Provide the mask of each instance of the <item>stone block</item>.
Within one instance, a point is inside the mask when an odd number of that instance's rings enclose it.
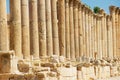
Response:
[[[77,80],[77,71],[76,67],[64,68],[66,67],[60,67],[59,69],[58,67],[59,76],[59,80]]]

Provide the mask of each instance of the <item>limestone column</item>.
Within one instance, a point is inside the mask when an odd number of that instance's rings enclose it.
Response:
[[[79,18],[78,16],[79,20],[78,18],[78,24],[79,26],[78,25],[79,31],[79,56],[80,58],[83,54],[83,34],[82,21],[82,5],[83,4],[79,3],[79,10],[78,14]]]
[[[52,32],[52,22],[51,17],[52,19],[51,14],[51,0],[45,0],[46,4],[46,22],[47,36],[47,55],[51,56],[52,54],[53,56],[53,45]]]
[[[107,15],[107,26],[108,30],[107,28],[108,38],[108,57],[112,59],[113,57],[113,49],[112,45],[113,47],[112,42],[112,24],[110,15]]]
[[[78,58],[79,56],[79,41],[78,28],[78,7],[79,1],[75,0],[74,1],[74,8],[73,12],[74,18],[74,27],[75,41],[75,57]]]
[[[99,21],[99,33],[100,39],[99,37],[100,41],[99,43],[100,49],[99,53],[100,55],[100,59],[102,59],[102,16],[100,14]]]
[[[120,7],[119,9],[118,17],[119,29],[119,36],[120,36]],[[119,50],[120,48],[120,43],[119,44]],[[119,37],[119,41],[120,41],[120,37]],[[120,58],[120,53],[119,56]]]
[[[21,58],[23,58],[22,53],[22,37],[21,33],[22,35],[21,30],[21,0],[10,0],[10,3],[11,9],[10,9],[12,14],[11,15],[11,27],[13,27],[13,49],[15,50],[16,56],[16,57]]]
[[[113,57],[116,58],[116,49],[117,51],[116,46],[116,32],[115,19],[115,13],[116,7],[114,6],[110,6],[110,13],[112,17],[112,25],[113,33],[112,31],[113,35]]]
[[[52,20],[52,28],[53,42],[53,54],[58,55],[59,55],[59,41],[58,30],[57,17],[57,7],[56,3],[57,5],[57,0],[51,0],[51,6]]]
[[[71,59],[75,59],[75,47],[74,42],[75,44],[74,39],[74,27],[73,14],[73,1],[75,0],[70,0],[70,3],[69,14],[70,12],[69,17],[69,21],[70,25],[69,23],[70,27],[70,47]]]
[[[98,15],[94,14],[94,47],[95,45],[94,50],[94,57],[96,60],[98,52],[98,49],[97,44],[98,46],[97,41],[97,16]]]
[[[106,31],[105,26],[105,16],[104,15],[105,13],[103,9],[101,9],[100,12],[101,16],[102,14],[101,21],[101,32],[102,30],[101,35],[102,39],[101,37],[102,41],[102,47],[101,45],[102,49],[102,57],[105,57],[105,43],[106,45],[105,40],[105,36],[106,38],[105,33],[105,29]]]
[[[86,6],[85,11],[85,40],[86,48],[85,46],[86,52],[86,56],[88,59],[89,55],[89,45],[88,32],[88,23],[89,19],[88,12],[88,8]]]
[[[65,1],[63,0],[58,0],[59,14],[59,22],[58,20],[59,28],[59,42],[60,50],[60,54],[61,56],[65,56]]]
[[[30,37],[29,33],[30,35],[29,30],[29,4],[28,6],[29,0],[21,0],[21,15],[22,13],[21,17],[22,21],[21,19],[22,23],[22,48],[23,58],[25,59],[29,59],[30,57]]]
[[[86,46],[85,35],[86,37],[85,32],[86,27],[85,26],[86,23],[85,19],[86,21],[85,16],[85,5],[82,5],[82,22],[83,34],[83,55],[81,56],[86,56]]]
[[[94,34],[95,34],[94,31],[94,26],[95,22],[94,24],[93,12],[91,12],[91,47],[90,45],[91,49],[91,55],[93,59],[94,55],[94,51],[95,49],[94,42],[94,37],[95,39]]]
[[[119,37],[120,37],[118,33],[119,33],[118,18],[119,8],[117,6],[115,13],[115,20],[116,32],[116,41],[117,39],[116,44],[117,48],[116,46],[117,49],[116,54],[117,59],[120,51],[119,46]]]
[[[91,47],[91,43],[92,45],[91,38],[91,26],[92,22],[91,17],[91,11],[92,10],[88,9],[89,13],[88,11],[88,40],[89,52],[89,56],[91,59],[92,55],[91,50],[92,52]]]
[[[7,19],[6,6],[6,0],[0,0],[0,51],[8,51],[9,49],[8,50],[9,46],[8,48],[8,43],[7,40],[8,42],[7,37]]]
[[[45,4],[45,0],[38,0],[38,21],[39,35],[39,42],[40,50],[39,48],[40,52],[40,57],[46,57],[47,55],[47,54],[46,51],[47,53],[46,49],[47,51],[46,45],[47,47],[46,42],[46,15]]]
[[[104,41],[103,46],[103,57],[106,58],[107,56],[107,52],[108,54],[107,49],[108,49],[107,44],[107,30],[106,17],[107,16],[106,13],[103,13],[103,19],[104,17],[103,22],[104,22],[103,31],[103,43]]]
[[[29,0],[29,5],[30,19],[30,50],[31,56],[32,54],[34,59],[39,59],[39,41],[38,28],[38,19],[37,15],[38,17],[37,12],[37,0]]]
[[[66,41],[66,56],[69,60],[70,58],[70,29],[69,25],[70,27],[69,22],[69,0],[66,0],[65,5],[65,10],[66,8],[65,12],[65,16],[66,16],[65,21],[66,25],[65,23],[66,26],[65,29],[66,39],[65,37]]]

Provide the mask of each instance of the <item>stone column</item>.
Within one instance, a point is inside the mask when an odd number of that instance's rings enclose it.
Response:
[[[52,22],[51,17],[52,19],[51,14],[51,0],[45,0],[46,4],[46,22],[47,36],[47,55],[51,56],[52,54],[53,56],[53,43],[52,40],[53,42],[52,35]]]
[[[95,22],[94,24],[93,12],[91,12],[91,47],[90,45],[91,49],[91,57],[94,58],[94,52],[95,48],[94,43],[94,37],[95,39],[94,34],[95,34],[94,31],[94,26]]]
[[[107,56],[107,52],[108,54],[107,49],[108,49],[107,44],[107,31],[106,18],[107,14],[105,12],[104,15],[104,37],[105,41],[104,46],[104,55],[103,55],[106,59]]]
[[[22,13],[21,17],[22,21],[21,19],[22,23],[22,48],[23,58],[25,59],[29,59],[30,57],[30,37],[29,33],[30,35],[29,30],[29,4],[28,6],[29,0],[21,0],[21,15]]]
[[[116,32],[115,19],[115,13],[116,7],[114,6],[110,6],[110,13],[112,17],[112,25],[113,33],[112,31],[113,35],[113,57],[116,58],[116,49],[117,51],[116,46]]]
[[[89,58],[89,45],[88,32],[88,24],[89,18],[88,13],[89,11],[87,7],[85,9],[85,42],[86,46],[85,44],[86,53],[86,57]]]
[[[118,17],[119,29],[119,36],[120,36],[120,7],[119,9]],[[120,48],[120,43],[119,44],[119,50]],[[120,41],[120,37],[119,37],[119,41]],[[119,56],[120,58],[120,53]]]
[[[102,43],[101,41],[102,45],[101,48],[102,46],[102,57],[105,57],[105,43],[106,45],[105,40],[105,29],[106,31],[105,26],[105,16],[104,15],[105,13],[103,9],[101,9],[100,12],[101,16],[102,14],[101,21],[101,29],[102,33],[101,31]]]
[[[115,21],[116,33],[116,49],[117,47],[116,55],[117,59],[120,51],[119,46],[119,36],[120,38],[119,33],[119,28],[118,23],[118,19],[119,7],[117,7],[115,13]]]
[[[74,1],[74,8],[73,12],[74,18],[74,27],[75,41],[75,57],[78,58],[79,56],[79,41],[78,28],[78,7],[79,1],[75,0]]]
[[[70,12],[69,17],[69,21],[70,25],[69,23],[70,27],[70,47],[71,59],[75,59],[75,47],[74,42],[75,44],[74,39],[74,27],[73,14],[73,1],[75,0],[70,0],[70,3],[69,14]]]
[[[38,23],[37,10],[37,0],[29,0],[29,4],[30,8],[29,7],[30,15],[30,51],[31,55],[33,55],[34,60],[35,59],[39,59],[39,42],[38,29]]]
[[[99,21],[99,39],[100,39],[99,44],[100,52],[99,50],[100,58],[101,60],[102,58],[102,16],[100,14]]]
[[[6,0],[0,0],[0,51],[8,51],[9,50],[7,36],[7,19],[6,6]]]
[[[60,54],[61,56],[65,56],[65,1],[63,0],[58,0],[59,14],[59,42],[60,50]]]
[[[98,50],[97,45],[97,16],[98,15],[94,14],[93,18],[94,22],[93,20],[94,24],[94,58],[97,58],[98,51],[97,48]]]
[[[92,21],[91,16],[92,12],[89,8],[88,11],[89,9],[88,16],[88,40],[89,52],[89,56],[91,59],[92,55],[92,54],[91,50],[92,52],[91,48],[92,50],[91,46],[92,42],[91,41],[91,27]]]
[[[83,54],[83,34],[82,21],[82,5],[83,4],[79,3],[79,10],[78,14],[79,18],[78,16],[79,20],[78,18],[78,24],[79,26],[78,25],[79,31],[79,56],[80,58]]]
[[[40,50],[39,48],[40,52],[40,57],[46,57],[47,55],[47,54],[46,51],[47,53],[46,49],[47,51],[46,45],[47,47],[46,42],[46,15],[45,4],[45,0],[38,0],[38,21],[39,35],[39,42]]]
[[[113,57],[113,49],[112,45],[113,47],[112,40],[112,24],[110,15],[107,15],[107,26],[108,30],[107,28],[108,38],[108,57],[112,59]]]
[[[83,55],[81,56],[86,56],[86,46],[85,35],[86,37],[85,32],[85,22],[86,24],[85,17],[85,5],[82,5],[82,22],[83,34]]]
[[[22,37],[21,33],[22,35],[21,30],[21,0],[10,0],[10,4],[11,8],[10,6],[11,10],[11,14],[12,12],[11,17],[11,27],[13,27],[13,49],[15,50],[16,56],[16,57],[21,58],[23,58],[22,53]]]
[[[65,5],[65,10],[66,8],[65,13],[65,17],[66,15],[65,21],[66,25],[65,23],[66,27],[65,29],[66,37],[66,56],[69,60],[70,58],[70,29],[69,25],[70,27],[69,22],[69,0],[66,0]]]
[[[53,54],[58,55],[59,55],[59,41],[58,30],[57,17],[57,4],[56,6],[57,2],[56,4],[57,0],[51,0],[51,5],[52,19],[52,25],[53,39]]]

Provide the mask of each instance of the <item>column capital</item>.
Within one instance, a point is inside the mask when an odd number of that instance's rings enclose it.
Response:
[[[119,12],[119,7],[118,8],[117,6],[115,11],[117,15]]]
[[[111,13],[115,12],[116,8],[115,6],[111,6],[109,7],[110,13]]]
[[[74,0],[69,0],[70,3],[73,3]]]
[[[66,3],[69,3],[71,1],[69,0],[65,0]]]
[[[104,15],[105,11],[102,9],[100,9],[99,13],[102,15]]]
[[[73,5],[74,3],[74,7],[78,7],[79,1],[78,0],[74,0]]]

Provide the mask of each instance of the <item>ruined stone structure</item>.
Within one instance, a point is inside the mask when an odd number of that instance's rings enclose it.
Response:
[[[109,7],[110,11],[109,15],[102,9],[96,14],[89,8],[83,4],[78,0],[10,0],[10,13],[7,18],[6,7],[6,0],[0,0],[0,80],[91,80],[102,79],[106,80],[111,77],[120,76],[120,18],[120,7],[111,6]]]

